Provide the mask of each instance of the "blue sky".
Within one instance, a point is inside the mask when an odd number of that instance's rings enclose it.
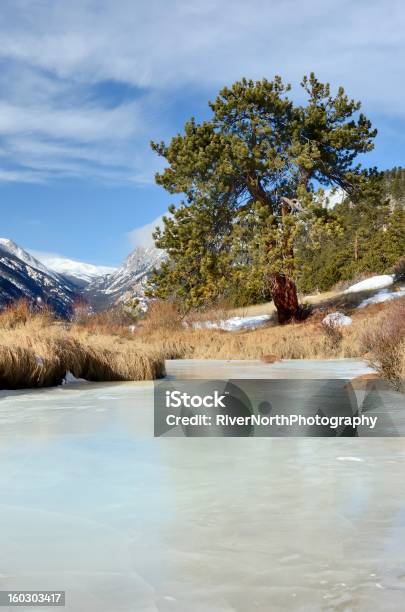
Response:
[[[161,163],[149,148],[149,140],[168,140],[192,114],[200,119],[207,115],[207,100],[214,97],[219,88],[242,76],[258,78],[280,74],[295,86],[311,69],[334,86],[343,84],[350,95],[363,101],[363,109],[379,130],[375,151],[368,156],[367,164],[384,168],[404,164],[405,108],[403,102],[405,91],[405,6],[401,0],[392,0],[388,5],[382,0],[306,0],[148,0],[73,0],[57,2],[53,0],[2,0],[0,13],[0,235],[11,238],[28,249],[54,253],[98,264],[117,265],[135,244],[144,244],[151,223],[164,212],[173,199],[152,182]]]

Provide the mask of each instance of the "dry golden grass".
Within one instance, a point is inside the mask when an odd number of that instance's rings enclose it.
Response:
[[[141,348],[144,346],[153,347],[162,351],[166,358],[213,359],[259,359],[269,363],[281,359],[324,359],[357,358],[366,359],[379,371],[382,376],[392,381],[397,388],[405,376],[405,342],[404,338],[405,322],[405,298],[390,303],[376,304],[360,310],[354,310],[355,306],[364,296],[354,301],[351,295],[341,298],[346,305],[346,312],[351,312],[353,322],[350,326],[332,329],[322,324],[322,319],[326,313],[336,309],[336,303],[331,303],[329,294],[326,301],[320,302],[318,307],[306,321],[285,326],[271,325],[255,330],[232,333],[216,329],[181,327],[175,329],[159,328],[156,321],[152,328],[147,325],[139,330],[134,336],[134,343]],[[221,311],[219,318],[226,318]]]
[[[20,299],[0,312],[0,329],[6,330],[16,328],[26,324],[31,321],[35,313],[28,300],[24,299]],[[54,319],[54,318],[50,310],[45,306],[41,311],[39,320],[37,312],[36,320],[41,321],[41,325],[50,324]]]
[[[68,371],[78,378],[94,381],[150,380],[164,376],[164,354],[161,350],[144,346],[141,350],[130,338],[118,334],[114,335],[101,332],[95,329],[89,330],[77,325],[69,326],[50,318],[49,313],[34,313],[17,303],[15,312],[17,321],[13,321],[12,308],[0,316],[0,388],[10,389],[59,385]],[[23,317],[20,312],[26,312]]]
[[[309,321],[281,327],[277,326],[268,327],[251,331],[232,333],[215,329],[186,329],[168,334],[164,330],[151,334],[145,334],[140,332],[134,336],[134,342],[141,347],[145,345],[161,348],[168,359],[167,349],[171,358],[220,359],[261,359],[266,360],[266,356],[271,355],[273,359],[301,359],[305,358],[320,359],[347,357],[362,357],[359,340],[363,329],[363,325],[354,325],[342,331],[342,342],[337,346],[331,344],[330,340],[318,324]]]
[[[159,333],[163,330],[171,333],[177,331],[182,328],[183,316],[176,304],[170,301],[152,301],[149,306],[147,317],[142,321],[141,325],[144,335]]]
[[[51,319],[49,313],[33,314],[25,304],[17,304],[15,310],[10,309],[0,314],[0,388],[17,388],[55,385],[61,382],[67,370],[77,377],[95,381],[111,381],[155,379],[164,375],[164,359],[252,359],[272,363],[281,359],[323,359],[356,358],[367,359],[383,377],[393,381],[398,389],[405,376],[405,298],[400,299],[390,304],[378,304],[356,311],[351,297],[327,294],[318,304],[311,316],[305,321],[280,327],[274,322],[268,326],[253,330],[229,333],[220,329],[192,328],[192,318],[188,318],[186,327],[183,315],[170,303],[154,302],[147,316],[134,332],[130,333],[127,325],[119,325],[115,322],[109,327],[104,317],[95,317],[80,323],[66,324]],[[327,311],[335,310],[337,299],[345,301],[344,313],[352,312],[353,325],[330,331],[321,322]],[[219,310],[216,314],[218,319],[227,318],[235,313]],[[243,314],[252,314],[251,310],[245,308]],[[213,317],[216,313],[210,312],[206,316]]]

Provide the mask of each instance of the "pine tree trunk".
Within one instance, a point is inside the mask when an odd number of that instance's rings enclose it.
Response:
[[[297,293],[296,286],[293,280],[278,272],[275,272],[270,275],[270,285],[273,301],[277,310],[278,320],[279,324],[285,324],[292,320],[298,320],[300,317],[300,310]]]

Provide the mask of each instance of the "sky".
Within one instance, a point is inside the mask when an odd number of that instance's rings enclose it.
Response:
[[[244,76],[255,79],[280,75],[298,91],[301,77],[311,71],[334,87],[343,84],[349,95],[363,102],[363,110],[379,131],[375,148],[364,164],[384,168],[404,164],[405,126],[405,4],[400,0],[333,0],[111,0],[4,0],[0,4],[0,236],[11,238],[26,249],[57,254],[101,265],[118,265],[134,246],[147,244],[151,228],[175,199],[154,184],[154,173],[162,168],[162,162],[150,148],[150,140],[169,140],[192,115],[199,120],[208,117],[207,101],[214,98],[220,87]]]

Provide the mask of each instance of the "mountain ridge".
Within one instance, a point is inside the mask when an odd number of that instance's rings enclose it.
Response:
[[[2,248],[9,253],[14,255],[22,261],[26,263],[32,267],[39,270],[48,275],[53,276],[55,275],[53,271],[35,257],[35,255],[24,249],[12,240],[8,238],[0,238],[0,248]]]
[[[3,238],[0,244],[0,307],[4,307],[14,301],[25,298],[38,305],[48,306],[59,316],[68,317],[72,314],[76,295],[75,287],[60,277],[48,271],[36,260],[14,242]]]
[[[136,247],[128,256],[124,261],[122,266],[117,269],[114,273],[96,279],[85,288],[83,295],[95,309],[106,308],[122,303],[127,302],[134,298],[144,298],[145,288],[148,277],[154,268],[159,266],[165,257],[165,253],[155,247]]]
[[[95,279],[115,272],[118,268],[107,266],[100,266],[61,256],[43,253],[38,253],[34,250],[29,253],[35,257],[47,268],[52,271],[74,283],[79,287],[84,287]]]
[[[69,318],[73,312],[75,300],[84,299],[93,310],[100,310],[131,301],[134,297],[143,300],[148,276],[154,268],[159,266],[165,256],[164,252],[152,247],[138,247],[131,252],[119,268],[101,267],[61,257],[43,256],[41,262],[36,256],[37,251],[29,252],[8,238],[0,238],[0,308],[17,299],[26,298],[33,302],[49,305],[58,315]]]

